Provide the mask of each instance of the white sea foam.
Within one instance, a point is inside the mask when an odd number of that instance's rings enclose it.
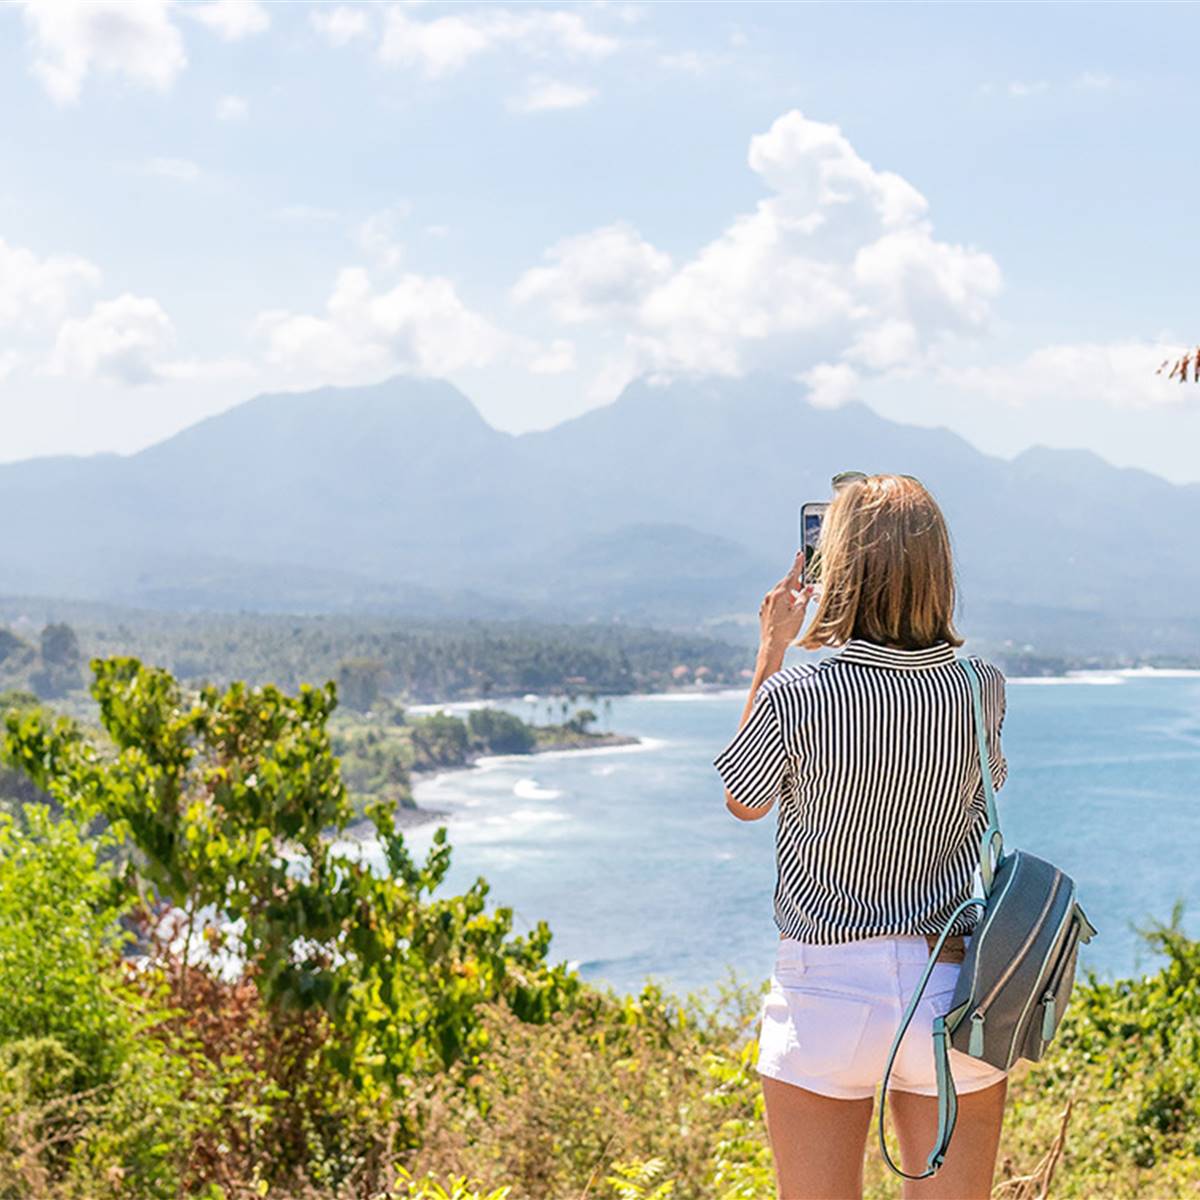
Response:
[[[569,819],[566,814],[554,808],[525,809],[521,808],[506,814],[499,814],[490,820],[494,823],[505,825],[520,824],[533,825],[557,822]]]
[[[638,742],[631,744],[609,745],[581,748],[567,748],[556,750],[536,752],[537,760],[568,758],[572,759],[594,756],[641,752],[658,749],[667,744],[664,739],[640,736]],[[528,764],[532,758],[530,754],[501,755],[483,756],[476,760],[476,767],[487,769],[493,769],[499,766],[520,763]]]
[[[1121,669],[1117,673],[1128,678],[1191,678],[1200,677],[1200,669],[1184,668],[1160,668],[1147,666]]]
[[[685,702],[692,701],[725,700],[746,695],[749,684],[743,686],[702,691],[675,691],[656,693],[643,693],[630,695],[625,699],[641,702]]]
[[[1117,685],[1131,679],[1200,678],[1200,669],[1184,668],[1162,668],[1146,667],[1099,669],[1081,669],[1054,676],[1011,677],[1006,681],[1011,684],[1032,685]]]
[[[427,703],[405,706],[405,713],[421,716],[434,714],[441,711],[451,714],[462,713],[489,707],[494,707],[496,702],[480,699],[453,701],[437,703]]]
[[[1126,681],[1118,671],[1079,671],[1060,676],[1011,677],[1006,680],[1007,684],[1018,685],[1054,686],[1061,685],[1082,685],[1103,686],[1120,685]]]
[[[562,794],[561,790],[555,788],[542,786],[533,778],[522,778],[515,783],[512,789],[514,795],[521,799],[538,800],[549,800],[559,798]]]

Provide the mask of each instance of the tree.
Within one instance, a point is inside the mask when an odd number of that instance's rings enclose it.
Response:
[[[203,945],[202,963],[233,962],[256,987],[289,1058],[279,1056],[280,1087],[299,1086],[322,1061],[353,1080],[364,1092],[474,1056],[482,1044],[476,1008],[488,1001],[502,1000],[522,1020],[542,1020],[574,996],[578,977],[545,963],[551,934],[543,922],[526,936],[513,936],[511,909],[486,910],[487,885],[480,879],[461,897],[434,896],[449,868],[449,847],[440,828],[423,865],[413,861],[395,827],[395,805],[384,801],[369,808],[384,868],[378,873],[337,839],[355,815],[326,731],[337,688],[304,686],[292,697],[273,687],[206,687],[189,699],[170,675],[126,657],[93,661],[93,696],[116,753],[101,751],[74,722],[39,709],[18,708],[6,714],[0,758],[23,771],[78,821],[102,820],[123,850],[117,881],[161,919],[164,908],[179,920],[183,948],[175,967],[184,974],[193,947]],[[308,1014],[300,1036],[286,1040],[298,1014]]]
[[[343,661],[337,669],[337,685],[345,706],[358,711],[368,711],[378,702],[386,672],[384,664],[375,659],[356,658]]]
[[[503,710],[483,708],[472,710],[468,716],[468,727],[472,736],[480,740],[490,752],[501,754],[527,753],[533,749],[536,739],[533,729],[518,717]]]
[[[588,727],[596,722],[597,714],[590,709],[585,708],[577,711],[573,717],[567,723],[566,727],[581,734],[589,733]]]
[[[44,628],[41,635],[41,668],[30,676],[31,685],[42,699],[52,699],[61,697],[82,684],[81,655],[77,637],[71,626],[65,623],[51,623]]]
[[[41,636],[41,654],[44,665],[78,671],[81,666],[81,655],[77,637],[71,626],[65,623],[51,623],[44,627]]]
[[[0,628],[0,665],[11,661],[25,660],[33,658],[33,651],[25,642],[6,628]]]
[[[457,717],[440,710],[423,718],[411,722],[413,748],[421,755],[420,765],[448,766],[461,764],[465,761],[469,747],[469,735],[467,725]]]

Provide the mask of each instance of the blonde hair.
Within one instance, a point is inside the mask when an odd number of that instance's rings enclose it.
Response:
[[[853,637],[909,649],[922,649],[942,641],[958,647],[964,642],[953,626],[956,587],[949,534],[943,515],[933,497],[920,482],[909,476],[878,474],[853,481],[839,490],[825,515],[818,548],[822,594],[811,624],[795,644],[810,649],[842,645]]]

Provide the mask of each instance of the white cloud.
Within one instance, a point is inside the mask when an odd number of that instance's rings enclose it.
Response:
[[[374,263],[386,270],[395,270],[403,261],[403,246],[399,234],[399,227],[410,214],[411,206],[404,201],[370,215],[360,226],[357,233],[358,244]]]
[[[355,39],[368,33],[371,26],[366,10],[344,6],[337,6],[331,9],[324,8],[313,11],[310,15],[312,26],[320,34],[333,46],[343,46]]]
[[[548,346],[542,346],[535,349],[528,360],[528,369],[532,374],[549,375],[566,373],[576,369],[575,346],[571,341],[564,339],[556,339]]]
[[[644,4],[622,3],[613,3],[609,0],[594,0],[593,8],[605,10],[624,23],[631,25],[638,24],[646,20],[649,15],[649,10]]]
[[[1009,95],[1015,98],[1025,98],[1046,92],[1049,88],[1049,84],[1045,81],[1017,81],[1009,81],[1007,89]]]
[[[197,164],[188,159],[168,157],[160,157],[149,160],[144,167],[146,173],[179,182],[190,183],[198,181],[202,175],[202,170]]]
[[[1177,358],[1184,351],[1175,343],[1130,340],[1111,343],[1066,343],[1039,348],[1017,363],[940,369],[939,379],[958,389],[1014,406],[1049,405],[1076,401],[1123,409],[1145,409],[1192,402],[1192,385],[1181,385],[1155,373],[1162,362]]]
[[[839,407],[855,396],[859,382],[859,375],[852,367],[844,363],[822,363],[802,373],[797,377],[809,387],[809,399],[814,406],[828,408]]]
[[[90,380],[112,380],[131,386],[172,379],[224,379],[248,377],[248,365],[227,360],[185,361],[170,358],[175,336],[170,318],[155,299],[127,293],[94,303],[91,296],[102,281],[99,267],[78,256],[62,254],[40,257],[29,250],[0,241],[0,379],[19,371]]]
[[[634,317],[639,304],[653,286],[669,277],[671,258],[649,244],[628,224],[618,223],[555,243],[544,255],[550,264],[528,270],[516,283],[512,296],[520,303],[539,301],[546,304],[555,318],[569,325],[598,320],[620,320]]]
[[[169,318],[155,299],[124,294],[114,299],[97,303],[86,317],[67,320],[58,332],[51,365],[51,372],[81,379],[109,379],[129,385],[145,384],[160,379],[160,369],[174,341],[174,332]]]
[[[430,78],[454,73],[483,52],[507,45],[524,54],[540,57],[555,54],[593,58],[606,56],[618,48],[618,40],[590,29],[581,14],[569,11],[534,8],[515,11],[497,6],[454,12],[424,20],[412,17],[412,6],[395,4],[387,12],[379,54],[382,61],[393,65],[419,68]]]
[[[256,332],[265,341],[268,360],[277,365],[306,376],[343,381],[374,378],[382,373],[396,370],[441,376],[465,368],[487,365],[504,349],[507,340],[490,322],[464,305],[449,279],[406,273],[389,289],[379,291],[364,268],[352,267],[341,270],[322,317],[277,310],[261,313],[255,324]]]
[[[658,64],[668,69],[699,76],[705,74],[719,64],[721,60],[719,56],[711,53],[692,50],[662,53],[658,57]]]
[[[245,361],[234,359],[217,359],[215,360],[175,360],[162,362],[156,369],[157,376],[164,380],[181,381],[227,382],[233,380],[244,380],[253,378],[257,373],[255,365]]]
[[[32,70],[52,98],[59,103],[69,103],[78,99],[83,83],[91,72],[120,76],[141,86],[162,91],[168,89],[187,63],[181,35],[170,19],[169,0],[21,0],[34,56]]]
[[[623,336],[622,371],[740,373],[753,369],[770,369],[805,377],[823,403],[840,402],[852,393],[861,373],[906,368],[932,357],[946,341],[984,329],[1001,282],[1000,268],[987,253],[936,239],[925,199],[907,180],[864,161],[838,128],[791,111],[750,142],[748,161],[771,193],[690,257],[675,263],[627,224],[616,224],[562,240],[547,250],[544,263],[525,272],[512,289],[515,302],[541,305],[562,325],[603,321]]]
[[[226,41],[236,41],[265,31],[270,26],[270,16],[265,6],[257,0],[213,0],[203,4],[189,3],[184,10],[189,16],[203,24]]]
[[[247,101],[242,97],[235,95],[225,95],[218,101],[215,111],[218,120],[229,122],[236,122],[244,120],[247,116],[249,110]]]
[[[527,113],[577,108],[589,104],[597,95],[596,89],[590,87],[542,77],[538,77],[530,80],[524,93],[508,101],[510,109]]]
[[[83,295],[100,284],[100,269],[87,260],[74,255],[56,255],[40,258],[30,250],[10,245],[0,238],[0,328],[33,331],[55,327]]]

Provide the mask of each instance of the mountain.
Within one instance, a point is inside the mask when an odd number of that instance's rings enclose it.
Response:
[[[857,403],[834,409],[813,408],[798,385],[768,375],[737,379],[635,380],[614,403],[544,431],[514,436],[491,428],[461,391],[444,381],[398,378],[373,386],[263,395],[134,455],[36,459],[0,467],[0,511],[9,515],[0,565],[0,594],[49,594],[163,608],[517,615],[578,619],[615,617],[679,626],[737,613],[752,618],[762,593],[791,560],[798,503],[827,496],[831,474],[847,468],[915,474],[936,494],[952,526],[962,586],[963,624],[973,631],[1057,650],[1197,651],[1194,596],[1200,591],[1200,485],[1177,486],[1143,471],[1117,468],[1088,452],[1034,448],[1009,461],[983,454],[951,431],[898,424]]]

